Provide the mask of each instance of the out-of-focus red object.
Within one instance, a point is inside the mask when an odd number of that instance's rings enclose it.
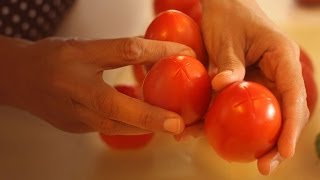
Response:
[[[295,0],[297,1],[299,5],[308,6],[320,6],[320,0]]]

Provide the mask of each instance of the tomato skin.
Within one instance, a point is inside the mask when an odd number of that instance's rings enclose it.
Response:
[[[175,10],[169,10],[161,13],[152,21],[147,30],[145,34],[145,38],[148,39],[164,41],[170,41],[180,43],[188,46],[194,50],[196,54],[198,60],[200,60],[206,67],[207,63],[207,56],[201,31],[199,27],[190,17],[183,13]]]
[[[201,18],[202,14],[201,1],[199,0],[155,0],[154,3],[154,8],[155,14],[158,14],[164,11],[172,9],[180,11],[186,14],[192,18],[193,19],[200,25]]]
[[[100,133],[99,132],[100,137],[103,141],[105,143],[111,148],[113,149],[122,150],[137,149],[145,147],[152,139],[154,135],[153,133],[148,134],[136,135],[107,135]],[[131,97],[140,99],[139,98],[139,96],[141,96],[139,92],[139,88],[131,86],[123,85],[118,85],[114,88],[118,91]]]
[[[311,59],[305,50],[300,47],[300,60],[301,64],[304,64],[305,65],[305,69],[306,68],[312,72],[313,73],[314,73],[314,69]]]
[[[211,100],[211,88],[210,79],[208,73],[202,64],[197,60],[191,57],[185,56],[171,56],[159,60],[151,69],[148,73],[143,83],[142,90],[143,99],[149,103],[177,113],[181,115],[187,125],[188,125],[202,118],[206,111]]]
[[[277,141],[281,126],[281,116],[280,107],[274,95],[265,87],[259,84],[252,82],[242,81],[244,82],[237,82],[230,85],[217,94],[212,103],[206,115],[205,122],[205,133],[208,140],[218,154],[225,160],[233,162],[248,162],[253,161],[273,148]]]
[[[152,139],[154,135],[155,134],[151,134],[133,135],[107,135],[100,133],[99,133],[101,138],[110,148],[120,150],[139,149],[145,147]]]
[[[163,12],[156,17],[151,23],[147,29],[145,34],[145,38],[148,39],[164,41],[170,41],[180,43],[188,46],[194,50],[198,59],[199,59],[206,67],[208,63],[207,56],[202,36],[200,28],[197,25],[191,18],[184,14],[178,11],[172,10],[167,11]],[[146,74],[146,68],[142,65],[134,65],[133,70],[134,76],[137,82],[141,85],[143,81]],[[199,9],[196,5],[194,12],[196,13]]]

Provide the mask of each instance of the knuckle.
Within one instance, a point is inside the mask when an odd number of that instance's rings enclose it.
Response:
[[[122,46],[122,55],[124,59],[124,60],[131,61],[138,61],[142,56],[143,58],[144,48],[143,43],[141,39],[139,38],[133,37],[135,38],[128,38],[123,41]]]
[[[152,116],[150,111],[144,111],[146,112],[142,112],[139,117],[138,122],[139,126],[141,126],[141,128],[148,129],[150,129],[151,131],[152,127]]]
[[[105,115],[105,116],[109,118],[113,118],[118,114],[119,110],[118,106],[115,102],[114,96],[113,96],[106,94],[101,94],[103,95],[98,95],[95,97],[94,106],[95,107],[96,107],[98,112],[100,112]]]
[[[101,119],[100,122],[99,126],[101,130],[104,134],[110,135],[114,135],[118,133],[119,131],[119,129],[115,122],[114,122],[110,120],[105,119]]]

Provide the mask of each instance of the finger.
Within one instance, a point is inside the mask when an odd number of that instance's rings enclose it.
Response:
[[[283,160],[283,159],[275,147],[273,150],[272,150],[268,153],[258,159],[257,164],[259,172],[263,175],[268,175],[272,173],[279,165]]]
[[[76,113],[79,120],[93,128],[95,130],[103,133],[109,135],[130,135],[147,134],[151,132],[126,124],[106,118],[93,111],[82,105],[78,103],[74,103],[74,108]]]
[[[278,142],[278,150],[281,156],[285,158],[291,158],[294,153],[297,141],[303,128],[308,120],[309,116],[309,112],[307,106],[306,97],[306,93],[304,83],[302,76],[302,72],[297,53],[298,50],[296,45],[286,43],[281,44],[271,51],[265,53],[260,61],[259,65],[266,77],[275,83],[281,97],[281,109],[282,113],[283,125],[281,133]]]
[[[222,89],[226,86],[234,82],[241,81],[244,79],[245,73],[245,68],[243,50],[240,49],[235,47],[234,43],[225,42],[226,44],[221,46],[219,49],[218,54],[217,53],[215,64],[218,71],[216,75],[214,77],[212,81],[212,86],[214,90],[218,91]]]
[[[76,91],[73,93],[74,99],[90,108],[94,111],[101,114],[103,117],[147,130],[156,131],[168,132],[178,134],[182,132],[184,128],[184,122],[182,118],[177,114],[148,104],[140,100],[130,97],[119,92],[114,89],[103,82],[94,85],[88,86],[86,90]],[[91,93],[83,94],[83,91]]]
[[[69,46],[78,50],[79,53],[86,58],[93,60],[96,64],[107,69],[120,67],[128,65],[141,64],[151,64],[164,57],[172,55],[178,55],[196,56],[192,49],[184,45],[178,43],[152,40],[134,37],[134,38],[111,39],[107,40],[71,40],[67,41]]]
[[[178,141],[187,141],[191,139],[200,137],[204,136],[204,123],[202,122],[198,122],[198,123],[190,125],[190,126],[185,127],[184,131],[180,134],[174,136],[175,140]]]

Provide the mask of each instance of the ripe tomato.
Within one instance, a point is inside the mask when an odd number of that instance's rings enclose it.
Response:
[[[154,134],[132,135],[107,135],[100,133],[99,134],[100,136],[103,141],[110,147],[114,149],[124,150],[129,149],[136,149],[141,148],[147,145],[152,139]],[[138,98],[139,96],[138,88],[131,86],[121,85],[117,85],[119,86],[115,86],[115,89],[122,93],[135,98]]]
[[[107,135],[100,133],[100,136],[103,141],[110,147],[114,149],[123,150],[134,149],[138,149],[144,147],[152,140],[153,136],[153,134],[134,135]]]
[[[181,115],[187,125],[192,123],[202,118],[206,111],[211,100],[211,87],[209,75],[203,65],[197,60],[191,57],[185,56],[171,56],[160,60],[154,65],[148,73],[143,83],[142,90],[143,99],[149,103],[177,113]]]
[[[207,61],[206,52],[200,28],[190,17],[178,11],[173,10],[169,10],[159,14],[151,23],[147,29],[145,34],[145,38],[154,40],[169,41],[180,43],[188,46],[194,50],[196,54],[198,60],[200,60],[206,67]]]
[[[312,73],[314,72],[314,68],[311,60],[309,56],[306,52],[305,50],[300,47],[300,61],[301,63],[306,65],[306,69],[307,67]]]
[[[158,14],[164,11],[174,9],[172,10],[177,10],[182,12],[188,15],[192,18],[199,24],[202,14],[201,4],[200,0],[155,0],[154,3],[154,8],[155,14]]]
[[[276,144],[281,126],[281,114],[278,102],[272,93],[262,85],[252,82],[243,81],[234,83],[227,87],[217,94],[212,103],[206,115],[205,122],[205,133],[209,142],[221,157],[228,161],[243,162],[249,162],[254,160],[267,152]]]

